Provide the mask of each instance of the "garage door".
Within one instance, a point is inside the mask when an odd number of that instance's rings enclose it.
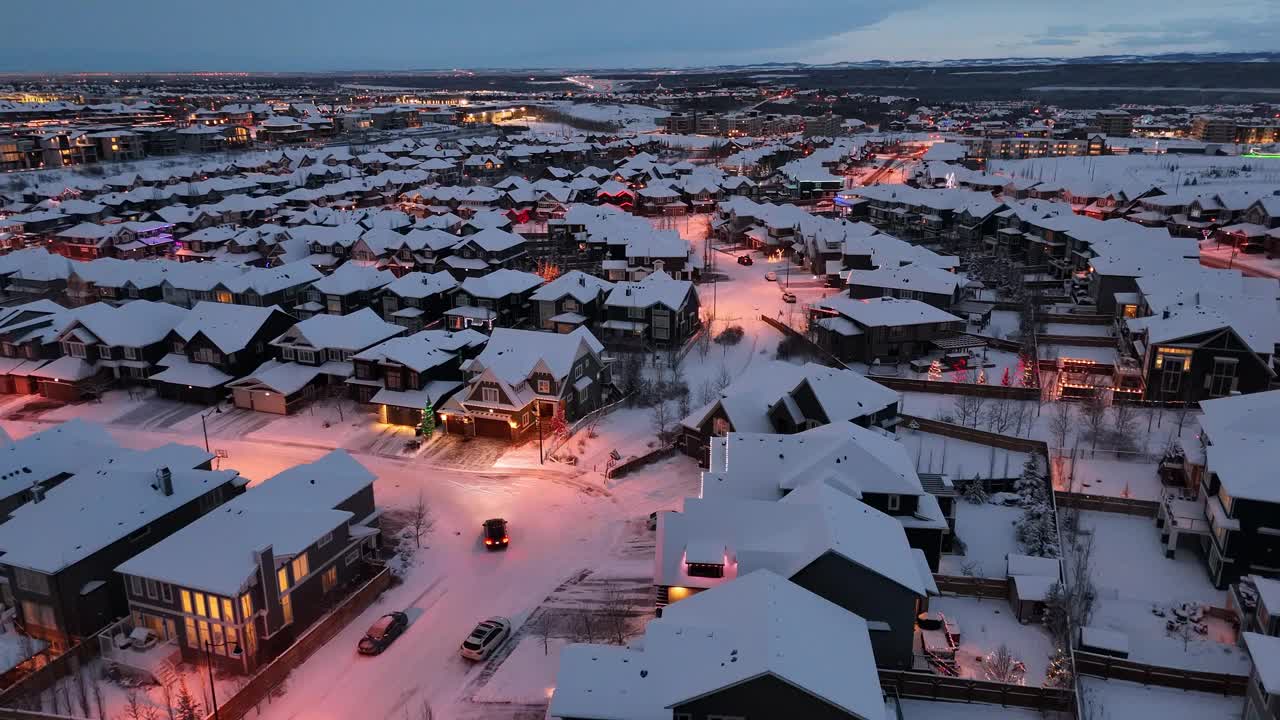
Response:
[[[511,436],[511,431],[510,427],[506,421],[489,418],[475,418],[476,433],[478,436],[504,439],[509,440]]]

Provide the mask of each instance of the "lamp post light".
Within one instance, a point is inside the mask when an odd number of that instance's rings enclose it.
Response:
[[[215,680],[213,670],[213,649],[229,647],[226,641],[219,643],[214,643],[206,637],[203,641],[203,649],[205,649],[210,689],[210,693],[212,708],[212,719],[218,720],[219,716],[218,706],[216,698],[216,693]],[[240,644],[236,642],[228,648],[232,656],[239,658],[243,653]]]

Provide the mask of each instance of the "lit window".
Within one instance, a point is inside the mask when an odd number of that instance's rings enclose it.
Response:
[[[184,613],[192,613],[193,609],[191,595],[189,591],[185,590],[180,590],[181,602],[181,606]]]
[[[253,613],[253,607],[252,598],[249,593],[245,593],[240,598],[242,619],[248,619]]]
[[[285,624],[291,624],[293,621],[293,614],[291,600],[291,596],[286,595],[282,599],[281,605],[282,605],[284,620]]]
[[[203,594],[198,592],[194,593],[195,609],[195,614],[202,616],[207,616],[207,612],[205,602],[205,598]]]
[[[304,552],[296,557],[292,563],[292,574],[296,583],[309,574],[309,566],[307,553]]]
[[[211,619],[218,620],[222,620],[218,598],[212,596],[208,596],[208,615]]]
[[[337,582],[337,571],[336,566],[331,566],[322,574],[322,592],[327,593],[335,587]]]
[[[283,594],[288,590],[289,586],[288,567],[283,567],[278,570],[277,575],[278,589]]]

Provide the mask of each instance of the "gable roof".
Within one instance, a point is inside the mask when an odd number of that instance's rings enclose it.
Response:
[[[504,382],[514,385],[526,380],[539,363],[544,363],[550,373],[557,378],[563,378],[568,376],[576,359],[585,352],[600,354],[604,347],[586,327],[579,327],[570,333],[564,334],[505,328],[494,328],[484,349],[471,363],[469,370],[488,370]]]
[[[536,290],[530,298],[536,301],[551,301],[558,300],[566,296],[572,297],[580,303],[586,303],[596,299],[601,292],[607,292],[613,289],[614,283],[608,281],[578,270],[572,270],[560,276]]]
[[[400,334],[404,331],[403,327],[386,322],[372,309],[366,307],[346,315],[320,314],[299,322],[272,342],[277,344],[286,342],[294,335],[298,335],[313,347],[324,349],[330,348],[357,351]]]
[[[237,352],[245,348],[251,339],[275,313],[283,313],[278,306],[261,307],[208,302],[203,301],[198,303],[173,330],[185,340],[189,341],[198,334],[202,334],[225,353]]]

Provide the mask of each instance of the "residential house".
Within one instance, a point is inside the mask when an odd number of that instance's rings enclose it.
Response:
[[[771,718],[821,718],[833,720],[886,720],[885,704],[866,620],[768,570],[759,570],[671,606],[660,619],[650,621],[641,640],[629,645],[572,644],[563,649],[548,716],[562,720],[707,720],[754,717]]]
[[[143,300],[137,300],[117,307],[100,302],[77,309],[72,320],[56,337],[62,348],[62,356],[30,374],[40,379],[40,394],[64,402],[74,402],[113,383],[144,384],[168,349],[167,336],[190,312],[177,306]]]
[[[208,470],[212,455],[195,447],[172,444],[106,459],[94,469],[81,471],[46,491],[35,491],[32,501],[14,510],[8,521],[0,525],[0,571],[10,587],[17,611],[16,619],[25,633],[63,649],[95,632],[127,611],[123,584],[113,571],[118,565],[160,541],[239,493],[247,482],[232,470]]]
[[[488,337],[469,328],[462,331],[426,330],[412,335],[392,338],[353,356],[354,374],[347,381],[352,396],[359,402],[377,406],[379,420],[383,423],[418,427],[428,407],[435,413],[462,386],[466,376],[461,366],[476,356],[488,341]]]
[[[39,391],[39,380],[29,373],[63,355],[58,336],[62,329],[74,319],[76,311],[65,308],[50,300],[38,300],[0,310],[0,393],[34,394]]]
[[[244,377],[272,356],[269,341],[280,336],[297,321],[276,306],[260,307],[219,303],[201,302],[170,332],[166,341],[170,352],[157,362],[164,370],[151,376],[151,382],[161,397],[209,405],[219,402],[227,396],[227,384],[238,377]]]
[[[500,267],[484,275],[466,277],[452,293],[453,308],[444,312],[447,327],[452,330],[460,330],[473,327],[485,331],[498,327],[519,327],[531,321],[531,296],[536,289],[543,284],[542,278],[535,274]]]
[[[0,523],[4,522],[15,509],[34,499],[36,494],[44,492],[75,474],[101,463],[104,459],[120,453],[121,449],[101,425],[74,419],[38,431],[0,448]],[[13,607],[12,597],[0,597],[6,607]],[[0,594],[11,592],[11,588],[0,586]]]
[[[526,265],[527,251],[524,238],[514,233],[495,228],[485,228],[461,239],[451,250],[450,254],[438,261],[437,266],[448,270],[460,279],[486,274],[493,270],[503,268],[513,270]]]
[[[873,270],[851,270],[847,276],[848,293],[851,298],[862,299],[889,297],[918,300],[945,311],[950,310],[961,298],[962,278],[943,269],[913,264],[907,266],[881,268]]]
[[[237,407],[278,414],[290,414],[319,395],[325,393],[340,395],[346,392],[346,382],[354,373],[352,358],[361,351],[404,333],[404,327],[383,321],[373,309],[364,308],[346,315],[317,315],[297,323],[270,342],[276,357],[265,362],[250,374],[227,385]]]
[[[676,280],[660,269],[639,281],[617,283],[604,302],[608,320],[601,324],[606,342],[624,344],[638,344],[645,347],[679,347],[701,327],[698,295],[692,281]]]
[[[537,324],[540,329],[567,333],[581,326],[586,326],[594,331],[606,317],[605,300],[614,287],[613,283],[578,270],[571,270],[535,290],[530,299],[537,304]]]
[[[566,421],[572,421],[601,406],[610,395],[612,384],[610,365],[602,358],[603,346],[585,327],[566,334],[500,328],[493,330],[484,351],[461,367],[467,375],[466,386],[440,408],[447,432],[467,436],[494,437],[518,442],[541,430],[543,422],[560,414]]]
[[[349,262],[339,267],[330,274],[314,282],[306,295],[309,301],[295,308],[301,318],[324,312],[331,315],[344,315],[372,306],[380,290],[395,280],[396,276],[392,272]]]
[[[452,292],[458,287],[458,281],[449,273],[445,271],[430,273],[414,271],[403,275],[381,289],[377,305],[384,319],[402,326],[414,333],[439,322],[450,305]]]
[[[710,437],[725,437],[729,432],[746,432],[792,434],[831,423],[850,422],[863,427],[880,427],[892,430],[897,421],[901,395],[852,370],[832,368],[810,362],[802,366],[783,361],[755,362],[709,403],[695,410],[681,421],[680,446],[685,453],[705,463],[708,458]]]
[[[962,332],[965,326],[964,320],[920,300],[883,297],[867,299],[856,299],[845,296],[832,296],[811,305],[811,325],[817,344],[843,361],[852,361],[870,364],[877,362],[906,362],[929,352],[938,342]]]
[[[290,468],[241,494],[115,568],[127,590],[129,616],[108,630],[104,639],[139,629],[149,630],[162,645],[178,648],[184,661],[194,663],[212,659],[220,668],[249,674],[291,645],[370,569],[365,560],[372,557],[380,530],[373,488],[375,476],[343,450],[335,450],[315,461]],[[129,665],[131,652],[113,653],[108,658]]]
[[[324,277],[310,262],[300,260],[295,262],[273,267],[252,268],[223,280],[214,286],[212,299],[221,303],[231,303],[259,307],[268,307],[277,305],[281,307],[293,307],[295,302],[308,296],[308,292],[313,284]],[[197,296],[202,300],[207,298]]]
[[[916,616],[927,609],[928,595],[938,593],[929,567],[921,550],[911,548],[900,522],[823,482],[813,482],[796,489],[781,500],[724,498],[711,499],[687,498],[680,512],[662,512],[658,516],[655,580],[658,611],[663,615],[674,604],[758,570],[770,570],[871,623],[871,640],[878,667],[905,668],[912,667]]]
[[[1243,717],[1249,720],[1277,720],[1280,716],[1280,638],[1246,631],[1241,638],[1252,663],[1252,668],[1246,690]]]

